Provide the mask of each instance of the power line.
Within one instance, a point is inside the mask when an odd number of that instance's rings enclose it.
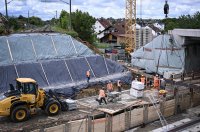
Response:
[[[69,5],[69,11],[70,9],[69,14],[69,26],[70,30],[72,30],[71,17],[71,0],[68,1],[70,2],[67,2],[63,0],[54,0],[56,1],[52,0],[54,1],[50,0],[41,0],[41,2],[59,2],[59,1]]]

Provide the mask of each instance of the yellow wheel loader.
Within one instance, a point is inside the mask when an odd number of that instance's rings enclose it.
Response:
[[[37,108],[40,108],[45,111],[46,114],[50,116],[57,115],[61,109],[64,110],[68,110],[68,106],[67,102],[59,97],[52,91],[46,92],[42,89],[38,88],[38,86],[35,80],[30,78],[17,78],[16,81],[16,89],[11,83],[10,86],[10,90],[7,92],[0,94],[0,116],[9,116],[12,121],[15,122],[20,122],[29,119],[30,115],[35,114]]]

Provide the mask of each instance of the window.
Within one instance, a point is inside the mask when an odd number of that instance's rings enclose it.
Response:
[[[31,83],[24,83],[22,87],[24,88],[22,88],[23,90],[22,89],[23,93],[28,94],[36,94],[36,89],[35,84]]]

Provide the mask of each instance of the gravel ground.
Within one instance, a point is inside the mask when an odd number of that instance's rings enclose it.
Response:
[[[31,119],[28,120],[24,122],[19,123],[15,123],[11,122],[9,118],[5,117],[1,117],[0,120],[0,131],[6,132],[15,131],[23,131],[27,132],[31,130],[35,130],[35,129],[48,127],[56,125],[65,123],[69,121],[80,119],[84,118],[87,114],[84,113],[79,111],[80,110],[89,110],[85,108],[80,108],[77,110],[64,112],[60,112],[60,114],[56,116],[50,117],[46,116],[44,112],[40,110],[38,110],[37,114],[32,116]]]

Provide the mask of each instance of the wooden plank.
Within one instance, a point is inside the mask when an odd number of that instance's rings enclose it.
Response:
[[[110,114],[113,114],[125,109],[131,107],[136,106],[140,106],[146,104],[150,104],[148,102],[140,100],[136,100],[138,101],[133,101],[129,103],[127,103],[129,104],[125,106],[125,107],[117,109],[118,110],[114,110],[107,108],[97,108],[97,110]]]

